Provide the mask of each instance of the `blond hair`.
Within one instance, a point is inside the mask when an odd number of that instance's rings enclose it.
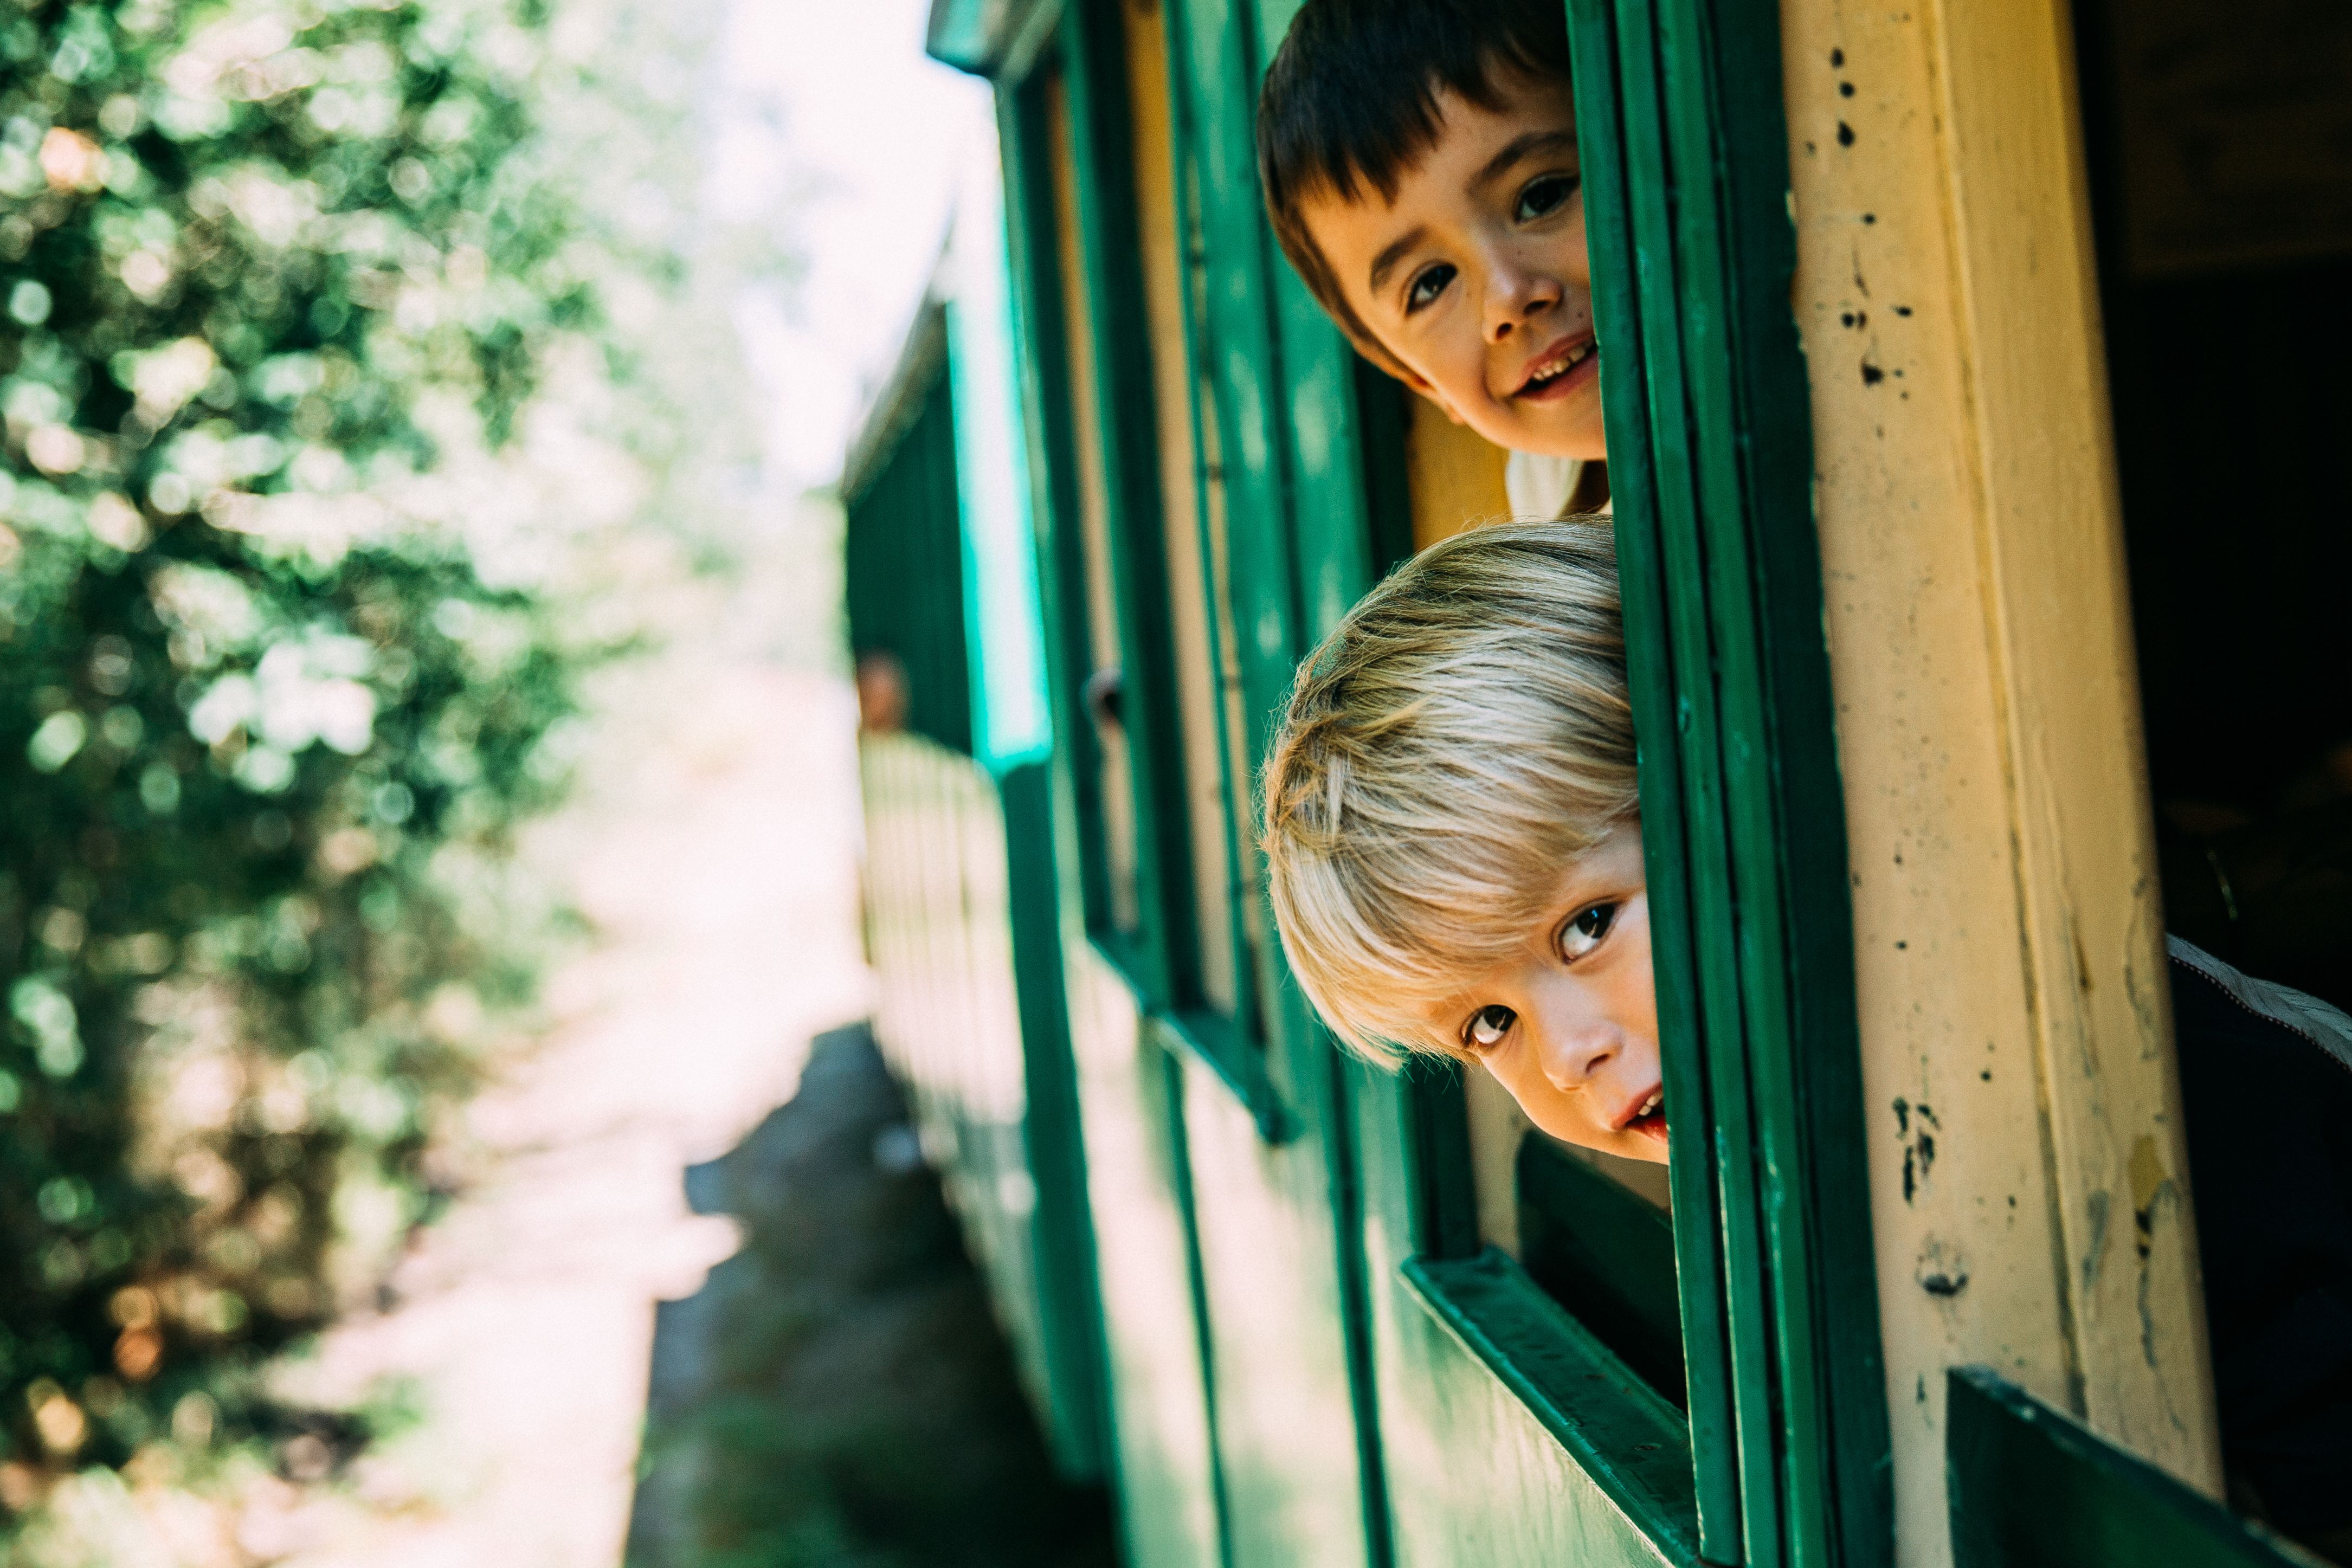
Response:
[[[1499,524],[1452,537],[1413,558],[1367,596],[1300,667],[1262,778],[1263,841],[1280,937],[1292,971],[1334,1032],[1355,1051],[1391,1062],[1402,1051],[1461,1052],[1422,1022],[1430,1006],[1457,997],[1462,977],[1493,966],[1523,945],[1570,863],[1638,813],[1634,743],[1627,690],[1613,539],[1607,517]]]

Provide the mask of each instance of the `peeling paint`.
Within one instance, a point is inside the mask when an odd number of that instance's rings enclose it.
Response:
[[[1957,1247],[1948,1247],[1940,1239],[1932,1236],[1927,1239],[1915,1269],[1915,1280],[1927,1295],[1947,1301],[1958,1295],[1968,1285],[1969,1279],[1965,1259]]]
[[[2083,1288],[2088,1291],[2094,1285],[2101,1270],[2112,1206],[2112,1196],[2105,1188],[2099,1188],[2088,1193],[2085,1202],[2089,1235],[2080,1262]]]

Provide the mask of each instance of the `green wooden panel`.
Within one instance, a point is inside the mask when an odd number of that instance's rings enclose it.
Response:
[[[1169,0],[1170,56],[1180,153],[1180,199],[1196,217],[1202,248],[1202,286],[1190,326],[1194,363],[1213,393],[1199,417],[1214,422],[1223,494],[1236,660],[1241,674],[1244,755],[1225,758],[1226,770],[1245,787],[1228,795],[1243,800],[1302,652],[1286,447],[1286,368],[1269,307],[1274,299],[1269,239],[1255,180],[1252,117],[1259,72],[1246,0]],[[1278,982],[1270,942],[1244,966],[1265,995]],[[1236,855],[1248,854],[1246,825],[1236,821]],[[1236,929],[1245,929],[1261,913],[1236,908]],[[1283,1020],[1261,1014],[1258,1028],[1279,1030]],[[1344,425],[1343,402],[1323,416]]]
[[[1440,1320],[1524,1405],[1662,1559],[1676,1563],[1696,1563],[1696,1513],[1686,1423],[1671,1406],[1545,1292],[1508,1256],[1490,1248],[1472,1260],[1414,1261],[1405,1273]]]
[[[1024,394],[1042,500],[1035,509],[1053,687],[1067,704],[1049,775],[1050,870],[1060,878],[1060,955],[1071,1038],[1070,1113],[1084,1135],[1083,1204],[1091,1221],[1100,1309],[1096,1326],[1107,1375],[1102,1419],[1108,1469],[1118,1497],[1125,1561],[1135,1568],[1223,1568],[1222,1506],[1202,1343],[1181,1106],[1170,1058],[1142,1037],[1144,1009],[1135,990],[1137,955],[1122,948],[1116,962],[1097,949],[1099,921],[1090,921],[1078,895],[1084,876],[1099,876],[1099,817],[1092,814],[1092,736],[1078,694],[1092,660],[1084,618],[1086,575],[1081,546],[1053,185],[1040,98],[1030,92],[1003,92],[1008,193],[1016,283],[1024,304]]]
[[[1041,104],[1035,93],[999,96],[1000,143],[1003,159],[1009,250],[1023,336],[1017,361],[1030,461],[1047,652],[1049,689],[1056,697],[1056,750],[1066,765],[1063,796],[1070,802],[1076,833],[1076,907],[1087,930],[1109,932],[1112,904],[1102,802],[1100,746],[1082,693],[1094,653],[1083,607],[1088,592],[1068,366],[1068,329],[1063,317],[1054,179]]]
[[[1272,932],[1269,910],[1245,904],[1259,882],[1245,810],[1229,846],[1243,1004],[1230,1020],[1184,1015],[1171,1032],[1201,1046],[1186,1066],[1197,1230],[1213,1351],[1214,1401],[1235,1563],[1365,1563],[1386,1556],[1351,1161],[1339,1105],[1342,1078],[1331,1048],[1290,983],[1273,942],[1249,943],[1248,931]],[[1187,295],[1187,336],[1197,424],[1213,434],[1223,500],[1233,632],[1244,720],[1238,747],[1220,750],[1230,799],[1244,800],[1303,643],[1297,581],[1301,555],[1314,553],[1349,580],[1345,598],[1368,584],[1360,460],[1352,432],[1352,366],[1318,319],[1304,338],[1283,336],[1275,311],[1275,261],[1255,185],[1252,118],[1261,62],[1246,3],[1193,0],[1167,6],[1179,199],[1201,245],[1197,290]],[[1329,525],[1312,552],[1299,542],[1307,526],[1290,488],[1303,413],[1326,437],[1313,471]],[[1201,537],[1204,564],[1212,550],[1204,484]]]
[[[1365,1191],[1363,1235],[1388,1490],[1392,1561],[1405,1568],[1557,1568],[1565,1563],[1601,1568],[1692,1562],[1687,1509],[1664,1505],[1688,1467],[1675,1415],[1619,1367],[1607,1405],[1629,1420],[1588,1423],[1576,1379],[1554,1375],[1567,1367],[1601,1368],[1606,1357],[1532,1282],[1491,1257],[1480,1263],[1456,1182],[1463,1170],[1459,1117],[1443,1117],[1448,1081],[1439,1078],[1421,1096],[1393,1076],[1356,1065],[1351,1093]],[[1630,1510],[1595,1471],[1602,1458],[1591,1448],[1606,1432],[1601,1447],[1661,1445],[1641,1454],[1642,1492],[1661,1506]],[[1469,1257],[1450,1262],[1427,1256],[1460,1229],[1469,1228]],[[1681,1534],[1667,1521],[1683,1515]]]
[[[1677,737],[1690,716],[1673,687],[1663,564],[1655,528],[1638,522],[1655,514],[1656,461],[1646,407],[1648,380],[1640,299],[1670,286],[1642,274],[1630,211],[1636,186],[1648,194],[1659,190],[1649,142],[1629,146],[1621,99],[1615,13],[1610,0],[1571,0],[1569,10],[1597,328],[1603,345],[1602,371],[1632,693],[1641,746],[1643,827],[1664,1075],[1673,1121],[1697,1134],[1714,1126],[1710,1079],[1698,1051],[1700,965],[1691,929],[1691,878],[1684,794],[1673,767]],[[1720,1210],[1710,1137],[1676,1138],[1671,1166],[1686,1373],[1703,1553],[1711,1562],[1737,1563],[1740,1558],[1739,1490]],[[1687,808],[1703,818],[1713,804],[1702,797]]]
[[[2158,1563],[2166,1568],[2324,1568],[2320,1560],[2259,1525],[2245,1521],[2154,1467],[2100,1438],[2074,1420],[1984,1368],[1955,1368],[1948,1377],[1947,1406],[1947,1450],[1955,1568],[2122,1568]]]
[[[1127,981],[1079,935],[1066,943],[1078,1097],[1087,1136],[1088,1202],[1094,1217],[1109,1364],[1111,1422],[1126,1562],[1133,1568],[1224,1568],[1220,1483],[1198,1310],[1179,1082],[1171,1057],[1143,1037],[1143,1017]]]
[[[1358,1568],[1369,1562],[1354,1388],[1325,1166],[1315,1138],[1273,1146],[1260,1137],[1253,1116],[1198,1060],[1184,1056],[1185,1123],[1210,1347],[1213,1400],[1234,1568]]]
[[[1021,1030],[1026,1112],[1021,1123],[1024,1161],[1035,1197],[1032,1223],[1041,1351],[1052,1407],[1049,1427],[1066,1471],[1091,1477],[1103,1474],[1107,1457],[1103,1349],[1092,1216],[1086,1203],[1086,1157],[1062,966],[1061,880],[1056,872],[1050,768],[1042,763],[1012,769],[999,782],[1006,846],[1012,957]]]
[[[1806,387],[1788,303],[1793,256],[1778,75],[1751,68],[1780,47],[1773,7],[1748,0],[1571,0],[1612,449],[1643,776],[1643,805],[1676,1148],[1711,1161],[1721,1258],[1682,1248],[1694,1422],[1721,1425],[1727,1384],[1738,1458],[1736,1474],[1703,1458],[1702,1515],[1706,1555],[1759,1564],[1881,1562],[1889,1555],[1885,1421],[1862,1145],[1843,831],[1810,496]],[[1698,1289],[1695,1269],[1719,1270],[1720,1297]],[[1688,1168],[1677,1170],[1677,1205],[1702,1185]]]

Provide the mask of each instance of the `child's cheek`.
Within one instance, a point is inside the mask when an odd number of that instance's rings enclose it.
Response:
[[[1490,1059],[1482,1065],[1510,1094],[1538,1129],[1553,1138],[1584,1147],[1605,1148],[1610,1139],[1579,1114],[1574,1101],[1537,1071],[1522,1076],[1511,1071],[1509,1064]]]

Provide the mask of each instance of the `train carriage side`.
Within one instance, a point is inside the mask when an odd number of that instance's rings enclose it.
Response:
[[[1505,510],[1500,455],[1358,361],[1282,263],[1262,216],[1249,147],[1255,84],[1297,6],[1287,0],[938,0],[932,51],[997,84],[1020,435],[1051,739],[981,837],[1029,876],[1028,958],[994,1016],[1018,1019],[1010,1043],[935,1029],[898,1063],[932,1103],[978,1103],[989,1071],[1063,1087],[1027,1109],[1027,1156],[1050,1145],[1070,1218],[1025,1243],[1098,1335],[1098,1443],[1138,1563],[2006,1563],[2308,1561],[2219,1501],[2223,1484],[2161,933],[2234,867],[2251,892],[2213,937],[2294,956],[2325,992],[2341,913],[2309,915],[2342,846],[2274,868],[2339,735],[2332,707],[2265,714],[2265,749],[2185,779],[2186,677],[2149,617],[2191,587],[2154,549],[2139,457],[2168,412],[2108,377],[2147,351],[2149,301],[2274,269],[2325,323],[2348,239],[2315,198],[2297,231],[2217,255],[2146,235],[2150,94],[2198,107],[2200,145],[2227,144],[2244,101],[2163,77],[2163,37],[2095,0],[1855,13],[1832,0],[1567,0],[1642,779],[1673,1155],[1664,1177],[1546,1140],[1483,1075],[1378,1072],[1339,1055],[1281,966],[1250,835],[1252,774],[1296,660],[1385,569],[1418,545]],[[981,1251],[1017,1207],[978,1139],[944,1145]],[[2318,529],[2265,523],[2214,552],[2258,589],[2260,555],[2325,564]],[[2326,513],[2344,498],[2313,434],[2264,483]],[[992,637],[940,604],[914,617],[985,662]],[[970,953],[982,874],[928,931]],[[937,958],[883,965],[886,991],[940,988]],[[2278,49],[2238,45],[2233,84],[2284,74]],[[2307,379],[2246,396],[2274,412],[2334,394]],[[2331,202],[2352,183],[2315,154],[2293,173]],[[890,863],[939,873],[932,847]]]

